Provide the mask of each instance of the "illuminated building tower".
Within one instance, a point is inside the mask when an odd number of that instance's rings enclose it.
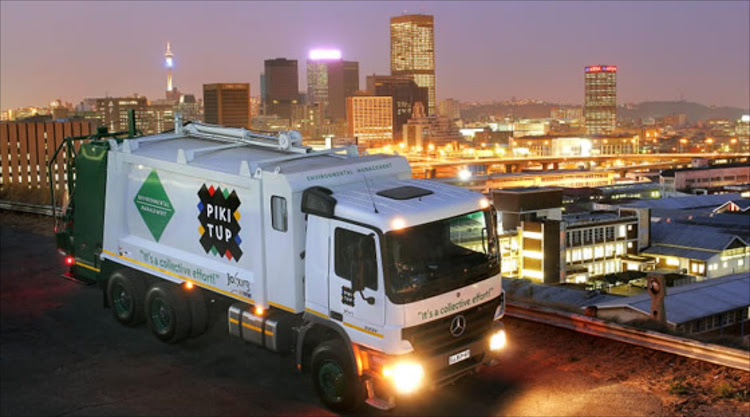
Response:
[[[616,124],[616,82],[617,66],[597,65],[585,67],[585,90],[584,113],[586,133],[590,135],[605,134],[611,133],[615,130]]]
[[[172,78],[173,58],[174,55],[171,51],[170,42],[167,42],[165,56],[165,64],[167,68],[167,80],[166,99],[176,101],[179,99],[179,94],[173,86]]]
[[[358,62],[352,61],[343,61],[340,50],[318,49],[310,51],[307,63],[307,87],[309,104],[317,104],[321,107],[328,118],[336,120],[346,119],[346,98],[352,96],[359,88],[359,70]]]
[[[228,127],[239,127],[250,128],[250,83],[220,83],[218,84],[203,84],[204,111],[204,119],[206,123],[216,124]]]
[[[277,115],[282,118],[287,119],[291,119],[292,109],[293,105],[298,104],[299,92],[298,69],[297,60],[290,60],[283,58],[278,58],[264,61],[264,75],[263,79],[264,83],[264,100],[267,115]]]
[[[366,145],[370,147],[392,143],[393,135],[392,97],[384,96],[352,96],[347,98],[347,114],[348,136],[356,139],[358,144]]]
[[[434,18],[430,15],[405,15],[390,18],[391,38],[391,75],[411,75],[419,87],[428,87],[428,97],[427,110],[430,115],[436,113],[435,73],[434,34]]]

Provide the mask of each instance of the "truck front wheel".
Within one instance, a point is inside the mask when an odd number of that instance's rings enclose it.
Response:
[[[145,287],[143,281],[140,277],[120,271],[116,271],[111,275],[107,284],[106,294],[108,303],[116,320],[122,324],[128,326],[134,326],[144,321],[144,301]]]
[[[312,381],[318,396],[327,407],[338,412],[350,411],[361,405],[362,397],[362,384],[357,375],[356,371],[348,358],[345,348],[341,342],[329,341],[323,343],[314,350],[312,357]]]
[[[189,335],[191,327],[191,318],[187,300],[181,295],[177,286],[159,283],[153,286],[149,289],[146,295],[146,316],[149,326],[156,337],[162,341],[168,343],[175,343],[183,339]]]

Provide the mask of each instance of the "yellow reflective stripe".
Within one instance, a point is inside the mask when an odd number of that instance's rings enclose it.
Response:
[[[296,313],[297,312],[293,309],[277,303],[269,301],[268,304],[270,305],[278,308],[292,313]]]
[[[255,331],[260,332],[261,332],[261,328],[252,325],[248,323],[243,322],[242,325],[243,327],[247,327]],[[269,330],[265,330],[264,333],[269,336],[273,336],[273,332]]]
[[[379,338],[383,338],[383,335],[377,333],[357,326],[349,323],[344,322],[343,324],[346,326],[354,329],[368,334]]]
[[[201,282],[198,282],[192,279],[152,265],[151,265],[117,254],[115,254],[107,250],[103,250],[103,252],[111,256],[120,258],[122,259],[150,269],[155,270],[182,280],[193,283],[193,284],[228,296],[234,298],[245,300],[252,304],[256,304],[254,300],[235,294],[226,291],[206,284]]]
[[[77,265],[96,272],[100,272],[100,269],[83,263],[78,261],[77,260],[75,264]]]
[[[325,319],[329,319],[329,316],[309,308],[306,308],[305,311],[306,311],[313,314],[323,318]]]
[[[239,324],[239,321],[238,320],[233,318],[229,318],[229,322],[233,324]]]

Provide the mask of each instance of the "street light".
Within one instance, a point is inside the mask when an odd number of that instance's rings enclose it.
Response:
[[[680,153],[683,153],[683,146],[689,141],[685,138],[681,138],[679,142],[680,142]]]

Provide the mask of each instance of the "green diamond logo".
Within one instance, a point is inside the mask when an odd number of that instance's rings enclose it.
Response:
[[[158,242],[163,232],[174,213],[174,210],[168,197],[155,170],[152,170],[135,197],[134,202],[144,221],[155,240]]]

